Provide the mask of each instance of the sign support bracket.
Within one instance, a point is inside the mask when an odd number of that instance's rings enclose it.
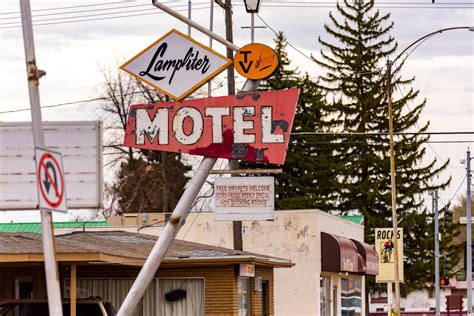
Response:
[[[224,45],[230,49],[235,51],[240,50],[238,46],[218,35],[197,23],[188,18],[176,11],[159,2],[156,0],[152,0],[153,5],[158,8],[174,17],[183,22],[189,26],[192,27]]]
[[[25,52],[27,68],[28,81],[33,133],[34,143],[35,147],[44,147],[44,135],[40,104],[39,91],[38,87],[39,83],[40,72],[36,65],[32,24],[30,0],[20,0],[21,14]],[[57,316],[63,315],[62,310],[61,297],[55,247],[54,233],[52,221],[52,215],[50,211],[44,211],[40,210],[45,272],[49,310],[50,315]]]

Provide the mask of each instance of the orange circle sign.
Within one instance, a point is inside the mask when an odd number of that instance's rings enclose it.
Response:
[[[268,46],[258,43],[253,43],[246,45],[237,51],[234,60],[234,67],[239,74],[246,78],[254,80],[264,79],[270,77],[278,69],[279,63],[279,59],[275,51]]]

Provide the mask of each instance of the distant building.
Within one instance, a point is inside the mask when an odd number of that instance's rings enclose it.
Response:
[[[378,273],[378,258],[374,248],[364,242],[364,228],[361,216],[344,219],[318,210],[290,210],[286,211],[275,211],[275,221],[243,221],[243,240],[244,250],[289,259],[296,265],[290,269],[276,269],[274,274],[275,282],[275,315],[285,316],[290,315],[364,315],[366,310],[365,275],[374,275]],[[187,240],[229,248],[233,246],[232,222],[214,222],[214,213],[191,213],[177,236],[178,239]],[[113,225],[122,226],[121,229],[156,235],[161,233],[164,223],[157,217],[165,214],[125,214],[108,220]]]

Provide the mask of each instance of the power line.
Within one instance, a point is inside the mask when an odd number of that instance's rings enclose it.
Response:
[[[463,185],[467,177],[468,176],[464,176],[464,177],[459,186],[451,198],[449,199],[447,203],[446,203],[443,201],[442,201],[444,205],[443,208],[448,206],[456,196],[459,191]],[[441,201],[441,198],[440,199]]]
[[[295,132],[290,134],[293,136],[316,135],[323,135],[346,136],[355,136],[360,135],[367,136],[387,136],[390,134],[387,132],[337,132],[333,133],[323,132]],[[406,136],[413,135],[474,135],[474,131],[448,131],[444,132],[394,132],[394,135],[408,135]]]
[[[33,19],[33,22],[41,22],[58,20],[65,19],[90,17],[106,15],[119,14],[124,14],[133,12],[152,11],[156,13],[163,13],[155,8],[149,5],[135,5],[129,6],[122,7],[88,10],[77,11],[67,12],[51,13],[47,14],[34,15],[33,18],[44,16],[73,15],[79,13],[96,12],[116,10],[127,9],[126,11],[100,13],[96,14],[79,15],[73,16],[62,17],[42,19]],[[0,25],[15,24],[21,24],[21,20],[19,21],[1,23]],[[0,18],[0,22],[2,20],[22,19],[19,17],[9,17],[5,18]],[[199,5],[199,6],[204,5],[208,6],[210,4],[207,2],[201,2],[199,3],[193,3],[194,6]],[[172,8],[187,7],[187,4],[180,5],[170,6]],[[128,9],[132,8],[141,7],[145,6],[149,8],[145,9],[129,10]]]
[[[141,5],[136,5],[124,6],[109,8],[101,8],[97,9],[81,10],[73,11],[57,12],[53,13],[37,14],[33,14],[32,16],[33,18],[37,17],[48,16],[52,16],[70,14],[82,13],[93,12],[105,11],[116,10],[132,8],[137,7],[145,7],[143,6],[152,7],[148,4],[145,4]],[[2,20],[21,19],[21,16],[16,16],[12,17],[6,17],[0,18],[0,20]]]
[[[127,15],[123,15],[112,17],[97,18],[87,19],[72,21],[57,22],[47,23],[33,23],[33,26],[51,25],[62,24],[76,23],[81,22],[96,21],[100,21],[114,19],[132,17],[143,16],[152,15],[163,14],[166,12],[158,11],[157,12],[149,13],[137,14]],[[19,25],[15,26],[8,26],[0,27],[0,29],[5,29],[20,28],[21,26],[21,22]],[[207,7],[197,8],[193,10],[199,10],[208,9],[209,7],[208,5]],[[187,9],[184,9],[180,10],[175,10],[179,12],[187,11]],[[120,14],[122,13],[118,13],[116,14]]]
[[[379,5],[397,6],[399,5],[408,6],[421,5],[425,8],[445,8],[447,5],[452,6],[447,8],[453,8],[453,6],[469,6],[474,5],[474,3],[466,2],[455,2],[443,3],[429,4],[421,2],[377,2],[374,7],[379,7]],[[267,0],[261,5],[266,6],[268,5],[284,7],[286,5],[300,5],[298,6],[316,5],[328,7],[332,8],[336,5],[337,1],[277,1]],[[137,4],[126,6],[125,7],[123,2],[112,2],[108,3],[101,3],[84,5],[68,6],[56,7],[39,9],[31,10],[32,13],[37,12],[54,11],[72,9],[109,6],[120,4],[120,8],[150,5],[148,4]],[[12,12],[8,12],[0,13],[0,16],[5,15],[20,14],[20,11],[14,11]],[[175,3],[173,0],[168,2],[163,2],[166,4],[171,3]],[[234,4],[234,6],[243,6],[240,4]],[[106,8],[103,10],[112,9],[116,9],[112,7],[113,8]]]
[[[121,4],[122,5],[117,8],[123,7],[124,9],[125,7],[142,6],[136,4],[128,6],[124,6],[125,3],[122,1],[117,2],[101,3],[84,5],[70,6],[56,7],[39,9],[31,10],[32,14],[34,12],[54,11],[58,10],[71,9],[82,8],[87,7],[91,7],[108,6],[112,5]],[[0,15],[21,14],[21,11],[16,11],[12,12],[8,12],[0,13]],[[164,4],[177,3],[174,1],[170,1],[168,2],[163,2]],[[150,5],[148,1],[147,3],[149,4],[142,4],[145,5]],[[115,9],[113,8],[108,8],[111,9]]]
[[[285,42],[291,47],[303,56],[309,60],[315,63],[316,63],[315,60],[314,60],[303,52],[297,48],[292,44],[285,39]],[[273,28],[258,14],[256,14],[259,19],[276,35],[278,35],[278,32]]]

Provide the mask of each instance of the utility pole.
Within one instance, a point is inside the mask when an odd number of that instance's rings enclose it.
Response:
[[[439,220],[438,197],[438,190],[435,190],[433,196],[433,204],[435,219],[434,226],[435,224],[435,285],[436,312],[436,316],[440,316],[440,276],[439,259],[440,255],[439,250]]]
[[[224,8],[225,12],[226,39],[229,42],[233,43],[233,32],[232,9],[232,5],[231,0],[225,0]],[[228,87],[228,95],[235,95],[235,77],[234,67],[227,67]],[[226,55],[229,59],[233,60],[233,50],[228,47],[226,51]]]
[[[232,9],[232,0],[225,0],[224,11],[225,9],[226,40],[232,43],[233,41],[233,32]],[[242,225],[242,221],[233,221],[233,248],[236,250],[243,250]],[[228,95],[235,95],[235,76],[234,67],[227,67],[227,73]],[[232,170],[239,169],[239,162],[236,160],[229,160],[229,169]],[[233,60],[233,50],[227,47],[227,57]]]
[[[391,181],[391,193],[392,215],[393,235],[394,233],[395,238],[393,238],[394,244],[394,260],[395,282],[395,294],[397,309],[397,316],[400,316],[401,311],[400,306],[400,290],[399,269],[398,262],[399,264],[398,241],[397,235],[398,229],[398,223],[396,207],[396,192],[395,169],[394,144],[393,135],[393,120],[392,97],[392,76],[391,71],[392,63],[389,59],[387,62],[387,101],[388,105],[389,125],[390,147],[390,159]]]
[[[467,179],[466,202],[466,215],[467,219],[466,232],[466,267],[467,271],[466,275],[467,281],[467,315],[470,316],[472,315],[472,236],[471,227],[472,223],[471,204],[471,168],[470,161],[471,163],[470,149],[468,148],[466,156],[466,175]]]
[[[33,138],[35,147],[45,147],[44,134],[40,103],[39,90],[39,80],[41,73],[36,64],[31,14],[31,9],[29,0],[20,0],[21,15],[26,61],[32,122]],[[62,308],[58,269],[56,260],[56,256],[54,234],[51,211],[40,210],[42,232],[43,252],[49,313],[54,316],[63,316]]]

